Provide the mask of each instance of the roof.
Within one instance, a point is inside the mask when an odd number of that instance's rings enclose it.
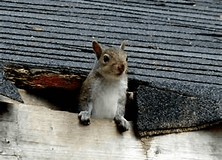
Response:
[[[128,54],[129,68],[128,72],[130,81],[140,84],[144,83],[150,86],[179,92],[185,95],[197,96],[209,98],[217,102],[221,102],[222,96],[222,1],[216,1],[207,0],[185,1],[181,0],[165,1],[158,0],[150,1],[141,1],[129,0],[125,1],[99,0],[84,1],[80,0],[63,0],[59,1],[51,0],[32,0],[28,1],[24,0],[2,0],[0,6],[1,26],[0,32],[1,36],[0,43],[0,62],[7,64],[13,64],[25,65],[31,67],[40,67],[63,70],[67,70],[73,73],[87,75],[93,64],[95,57],[92,53],[91,45],[92,37],[97,38],[103,45],[119,45],[122,40],[126,39],[130,42],[126,50]]]

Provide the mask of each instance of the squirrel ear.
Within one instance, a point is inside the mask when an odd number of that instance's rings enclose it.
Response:
[[[127,43],[128,45],[128,40],[124,40],[121,44],[120,48],[123,50],[125,50]]]
[[[95,40],[93,40],[92,43],[92,47],[98,59],[99,59],[102,53],[102,48],[99,43]]]

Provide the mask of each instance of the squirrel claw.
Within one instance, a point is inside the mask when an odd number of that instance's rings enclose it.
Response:
[[[124,132],[129,130],[130,126],[130,123],[123,117],[122,117],[119,119],[116,118],[114,119],[120,132]]]
[[[78,116],[79,119],[81,124],[85,125],[89,125],[90,123],[90,114],[86,111],[81,111]]]

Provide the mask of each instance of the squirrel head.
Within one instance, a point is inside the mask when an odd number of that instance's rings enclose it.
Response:
[[[125,75],[127,70],[128,64],[128,60],[127,55],[125,51],[125,47],[128,41],[126,40],[123,41],[119,47],[112,47],[104,49],[96,40],[93,40],[92,45],[93,50],[96,55],[98,61],[97,72],[101,74],[104,78],[109,79],[118,79]]]

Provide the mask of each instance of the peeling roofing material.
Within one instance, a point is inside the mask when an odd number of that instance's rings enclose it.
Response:
[[[23,101],[18,91],[18,90],[15,85],[14,85],[10,82],[5,79],[4,74],[3,66],[0,63],[0,95],[2,95],[17,101],[22,102],[23,102]]]

